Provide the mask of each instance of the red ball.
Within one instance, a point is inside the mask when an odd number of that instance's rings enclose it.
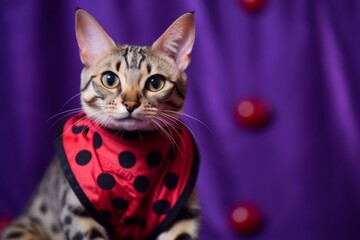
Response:
[[[265,4],[265,0],[239,0],[240,3],[243,8],[250,12],[257,12],[262,9]]]
[[[243,203],[236,206],[231,210],[230,215],[230,226],[233,231],[242,235],[251,235],[256,233],[259,232],[262,227],[264,223],[264,219],[262,214],[260,210],[255,204],[249,203]]]
[[[259,128],[265,126],[271,119],[271,114],[272,116],[270,105],[264,101],[259,98],[253,97],[249,97],[242,100],[236,105],[235,110],[235,119],[238,123],[244,127],[251,128]]]

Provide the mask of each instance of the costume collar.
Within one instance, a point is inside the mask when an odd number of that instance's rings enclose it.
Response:
[[[100,223],[111,232],[114,238],[123,237],[131,237],[135,239],[155,239],[157,235],[170,226],[186,203],[194,187],[198,170],[199,161],[197,151],[192,136],[184,126],[171,129],[165,134],[158,132],[114,132],[100,126],[81,113],[68,120],[58,132],[56,145],[61,165],[68,180],[77,197],[94,219]]]

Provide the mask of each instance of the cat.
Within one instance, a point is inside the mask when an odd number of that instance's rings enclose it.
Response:
[[[187,128],[179,119],[184,105],[187,77],[185,71],[190,62],[190,57],[195,37],[195,22],[193,13],[187,13],[181,16],[150,46],[120,45],[115,43],[91,15],[83,9],[77,9],[76,14],[76,36],[80,51],[80,58],[84,66],[81,75],[81,99],[82,111],[68,120],[60,127],[55,140],[57,154],[50,165],[37,189],[22,215],[9,225],[2,233],[0,239],[55,240],[69,239],[73,240],[88,239],[129,239],[185,240],[198,239],[200,211],[195,184],[199,161],[195,143]]]

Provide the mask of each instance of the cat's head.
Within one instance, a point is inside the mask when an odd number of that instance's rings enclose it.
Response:
[[[114,42],[90,14],[81,9],[76,11],[76,35],[80,51],[80,57],[84,67],[81,76],[81,101],[83,110],[91,119],[105,127],[120,130],[153,130],[157,128],[164,128],[164,124],[171,124],[177,122],[178,113],[183,110],[187,79],[185,71],[190,61],[190,57],[195,37],[194,16],[190,12],[181,16],[150,46],[120,45]]]

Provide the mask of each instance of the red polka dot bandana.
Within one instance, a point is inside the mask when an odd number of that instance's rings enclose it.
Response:
[[[166,135],[159,132],[116,132],[103,128],[86,117],[83,112],[70,119],[60,128],[57,135],[56,146],[61,165],[68,180],[76,195],[92,217],[104,226],[111,234],[113,239],[155,239],[157,235],[170,226],[186,203],[194,187],[197,175],[199,159],[193,139],[186,127],[182,126],[176,129],[170,129]]]

